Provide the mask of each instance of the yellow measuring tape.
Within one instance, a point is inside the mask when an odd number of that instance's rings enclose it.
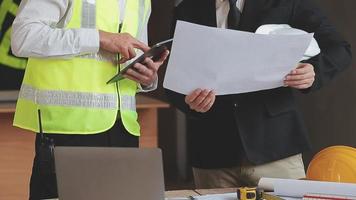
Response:
[[[242,187],[237,189],[237,196],[239,200],[284,200],[284,199],[274,195],[268,194],[256,188],[246,187]]]

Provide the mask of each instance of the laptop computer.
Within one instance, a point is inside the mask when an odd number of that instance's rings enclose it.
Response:
[[[56,147],[54,151],[59,200],[152,200],[164,200],[164,183],[162,161],[162,154],[160,149],[119,148],[83,147]]]

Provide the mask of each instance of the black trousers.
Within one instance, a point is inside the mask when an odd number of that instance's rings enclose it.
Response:
[[[109,130],[105,132],[98,134],[91,135],[55,134],[46,134],[45,136],[51,139],[53,139],[55,146],[77,146],[100,147],[138,147],[139,142],[138,137],[129,134],[123,126],[121,120],[118,120],[113,127]],[[49,169],[44,169],[42,164],[40,168],[39,151],[41,143],[41,138],[39,134],[37,134],[35,144],[35,156],[33,164],[31,180],[30,181],[30,200],[36,200],[54,198],[58,198],[56,176],[55,172],[51,173],[48,173]],[[46,173],[43,173],[44,170]]]

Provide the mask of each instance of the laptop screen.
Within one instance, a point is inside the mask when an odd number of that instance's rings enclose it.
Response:
[[[119,148],[79,147],[55,147],[55,163],[58,187],[59,199],[72,200],[76,199],[95,200],[99,199],[108,200],[116,200],[120,199],[127,200],[138,200],[142,199],[149,200],[155,200],[164,199],[164,184],[162,160],[162,154],[160,149]]]

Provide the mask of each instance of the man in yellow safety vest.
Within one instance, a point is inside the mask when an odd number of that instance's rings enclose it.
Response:
[[[123,63],[136,57],[136,49],[147,51],[147,24],[151,10],[151,0],[59,0],[55,1],[41,0],[29,0],[22,2],[13,25],[12,42],[12,49],[15,55],[29,58],[19,96],[14,121],[14,125],[37,133],[42,132],[46,134],[37,134],[36,141],[36,155],[34,161],[30,187],[30,199],[44,199],[57,197],[56,181],[53,167],[46,157],[48,150],[55,146],[98,146],[137,147],[140,128],[137,119],[135,95],[138,91],[151,91],[157,87],[157,71],[168,55],[168,51],[162,54],[158,62],[148,58],[141,64],[135,64],[135,70],[128,70],[125,79],[115,84],[105,84],[109,79],[124,67]]]

